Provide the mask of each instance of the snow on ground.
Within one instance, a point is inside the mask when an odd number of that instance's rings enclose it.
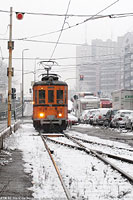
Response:
[[[32,102],[25,102],[24,106],[25,104],[24,112],[24,116],[32,116],[33,112],[33,106]]]
[[[77,150],[73,150],[66,147],[55,144],[48,142],[50,149],[55,150],[53,155],[64,178],[70,190],[71,196],[76,199],[81,200],[81,199],[90,200],[95,200],[102,199],[100,200],[123,199],[121,200],[133,199],[133,189],[127,180],[121,177],[119,173],[118,173],[113,170],[109,166],[105,165],[95,157],[86,154]],[[23,124],[19,130],[11,135],[5,142],[5,148],[10,147],[10,149],[20,149],[23,154],[23,159],[25,162],[25,172],[30,173],[32,177],[32,181],[33,187],[28,189],[33,191],[34,198],[40,199],[45,197],[51,199],[66,199],[65,195],[51,162],[47,153],[45,149],[44,150],[44,145],[40,137],[31,124]],[[95,137],[90,137],[97,142],[99,139]],[[80,133],[75,132],[76,136]],[[69,129],[65,132],[71,132]],[[110,144],[111,140],[106,142]],[[118,147],[118,141],[117,144]]]
[[[117,128],[113,129],[115,128],[109,128],[113,130],[112,133],[116,134],[114,133],[120,133],[121,135],[132,136],[133,136],[133,132],[129,130],[129,131],[125,129],[115,129]],[[121,143],[109,140],[110,141],[106,140],[103,140],[95,136],[96,137],[92,137],[92,141],[94,141],[94,140],[98,142],[98,141],[101,142],[102,140],[102,143],[106,143],[110,144],[109,143],[113,145],[114,144],[118,145],[118,147],[121,146]],[[89,124],[80,124],[78,125],[74,125],[77,127],[86,129],[87,128],[88,130],[93,128],[93,126]],[[95,129],[99,129],[102,127],[98,126],[94,126]],[[125,147],[130,148],[130,146],[126,144],[125,145],[123,144]],[[91,139],[91,136],[89,136],[89,139]],[[78,135],[78,131],[76,134]],[[83,137],[84,139],[84,134]]]
[[[130,146],[130,145],[122,143],[115,141],[113,141],[105,139],[100,139],[99,137],[93,136],[95,137],[91,136],[88,136],[88,135],[84,133],[82,136],[82,139],[87,139],[85,140],[89,139],[89,141],[97,143],[99,143],[107,145],[113,148],[118,147],[116,148],[121,148],[121,147],[126,149],[133,150]],[[81,134],[75,131],[73,131],[69,134],[72,136],[80,137],[81,135]],[[92,130],[92,126],[88,125],[87,129],[88,128],[91,128]],[[84,128],[86,127],[84,126],[83,126]],[[132,134],[130,133],[129,133],[130,135]],[[133,137],[133,132],[132,135]]]
[[[5,148],[10,146],[10,149],[15,150],[13,149],[18,149],[22,151],[23,153],[23,160],[27,163],[23,166],[25,167],[25,172],[30,173],[31,173],[33,179],[32,183],[34,187],[30,188],[34,193],[34,198],[38,198],[40,199],[43,197],[47,198],[50,197],[57,198],[61,198],[65,197],[62,188],[58,179],[59,178],[54,175],[56,175],[51,162],[49,158],[47,153],[44,148],[44,145],[41,139],[35,131],[32,125],[31,124],[25,125],[22,125],[21,130],[20,128],[17,132],[10,136],[10,138],[6,140]],[[57,194],[57,191],[61,191],[59,192]]]

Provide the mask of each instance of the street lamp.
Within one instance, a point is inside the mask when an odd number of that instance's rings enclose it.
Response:
[[[22,116],[23,118],[24,110],[24,51],[25,51],[30,49],[23,49],[22,52]]]

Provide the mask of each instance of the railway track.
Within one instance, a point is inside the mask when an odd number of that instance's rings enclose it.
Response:
[[[42,136],[46,139],[52,142],[57,143],[61,145],[67,146],[71,148],[76,149],[83,151],[84,151],[89,154],[91,154],[95,156],[106,164],[111,166],[114,170],[116,170],[132,184],[133,184],[133,176],[132,176],[123,170],[112,162],[105,157],[108,157],[119,160],[121,160],[121,161],[133,164],[133,160],[120,156],[115,155],[108,153],[107,153],[97,150],[89,148],[86,147],[86,146],[79,142],[80,138],[76,138],[69,135],[65,133],[64,132],[64,136],[78,145],[79,146],[77,146],[70,144],[62,142],[57,141],[50,138],[46,136]],[[85,140],[80,139],[83,141]],[[85,142],[87,142],[86,139]]]
[[[101,145],[104,146],[108,147],[113,148],[113,145],[105,144],[101,144],[101,143],[88,140],[77,137],[73,137],[75,136],[71,137],[73,138],[80,141],[87,143],[100,145],[101,147]],[[128,149],[130,148],[126,149],[128,148],[118,147],[114,147],[120,150],[121,148],[121,150],[125,150],[133,152],[133,149]]]
[[[85,147],[87,146],[85,146],[77,141],[77,140],[67,134],[65,134],[66,137],[70,139],[75,143],[79,145],[81,147],[83,147],[83,150],[88,153],[91,153],[101,160],[106,164],[108,165],[109,164],[112,168],[116,170],[120,173],[131,182],[132,185],[133,183],[133,176],[132,176],[124,171],[116,165],[111,162],[102,156],[101,154],[103,154],[103,152],[88,148]],[[123,158],[119,156],[114,156],[114,158],[120,159],[127,162],[133,163],[133,161],[129,159]],[[114,155],[108,154],[107,153],[104,155],[112,156]]]
[[[45,134],[39,133],[33,129],[32,124],[22,124],[23,131],[20,131],[19,136],[20,141],[17,145],[23,150],[26,164],[26,171],[31,173],[33,177],[33,193],[35,198],[40,197],[55,198],[58,197],[58,198],[82,200],[89,199],[103,199],[101,200],[110,199],[132,199],[133,195],[132,184],[132,178],[128,181],[126,176],[122,175],[112,168],[111,168],[110,164],[105,163],[90,151],[94,151],[101,156],[107,159],[107,156],[110,162],[117,159],[119,165],[121,162],[126,163],[127,167],[126,169],[130,176],[128,168],[132,169],[132,159],[127,159],[128,155],[124,161],[123,158],[123,154],[116,157],[111,156],[115,151],[108,151],[109,153],[103,151],[104,147],[99,150],[95,149],[95,143],[93,149],[88,149],[89,146],[93,147],[93,143],[90,144],[85,141],[81,141],[78,139],[83,138],[89,141],[89,135],[88,137],[71,132],[71,130],[65,131],[65,134]],[[77,134],[79,138],[74,138],[75,141],[76,139],[76,143],[70,138],[67,136],[77,136]],[[12,144],[12,139],[18,141],[18,133],[15,138],[10,138]],[[57,164],[53,168],[53,163]],[[129,155],[133,154],[130,150]],[[98,139],[99,145],[100,147],[100,141]],[[123,144],[123,146],[119,146],[127,148]],[[59,175],[55,175],[57,171]],[[21,144],[23,141],[25,145]],[[105,143],[102,140],[101,143]],[[53,144],[56,142],[58,144]],[[86,145],[88,147],[83,147]],[[118,152],[118,147],[116,151]],[[115,162],[116,166],[118,164]],[[60,185],[60,180],[62,182]],[[93,138],[90,139],[93,141]],[[96,142],[95,137],[94,140]]]
[[[50,157],[50,159],[51,159],[53,164],[58,176],[64,191],[66,196],[68,200],[72,200],[70,193],[67,187],[66,186],[64,180],[63,182],[63,177],[62,177],[58,167],[52,155],[52,153],[49,148],[46,142],[46,137],[45,137],[42,135],[41,137],[45,146],[46,149]]]
[[[94,151],[100,154],[108,156],[108,157],[123,161],[129,163],[133,164],[133,160],[120,156],[108,153],[102,152],[104,151],[99,151],[95,149],[88,149],[91,151],[89,152]],[[54,140],[50,138],[48,138],[46,139],[52,142],[65,146],[75,149],[81,150],[85,150],[84,147],[81,147],[77,146],[62,142]]]

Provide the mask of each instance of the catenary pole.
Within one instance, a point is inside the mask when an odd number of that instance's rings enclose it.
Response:
[[[13,47],[12,36],[12,7],[10,7],[10,18],[9,33],[9,40],[8,44],[9,54],[9,65],[7,74],[8,76],[8,127],[11,126],[11,96],[12,90],[11,92],[12,82],[12,77],[13,73],[12,64],[12,51]]]

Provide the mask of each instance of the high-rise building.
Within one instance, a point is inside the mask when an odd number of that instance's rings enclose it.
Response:
[[[123,81],[122,88],[127,89],[133,89],[133,32],[131,33],[127,33],[124,38],[123,46],[124,50],[124,64],[122,77]]]
[[[82,46],[77,46],[76,51],[76,88],[77,92],[84,91],[96,92],[96,69],[93,62],[92,63],[92,59],[91,46],[87,44],[83,44]]]
[[[121,81],[121,68],[123,64],[121,56],[121,48],[123,39],[124,38],[120,37],[117,42],[115,42],[111,40],[103,41],[99,39],[93,40],[91,45],[78,46],[76,50],[77,64],[77,91],[88,91],[92,92],[96,94],[100,94],[103,96],[110,96],[112,91],[115,90],[120,89]],[[84,77],[81,81],[80,79],[81,75],[85,76]]]

